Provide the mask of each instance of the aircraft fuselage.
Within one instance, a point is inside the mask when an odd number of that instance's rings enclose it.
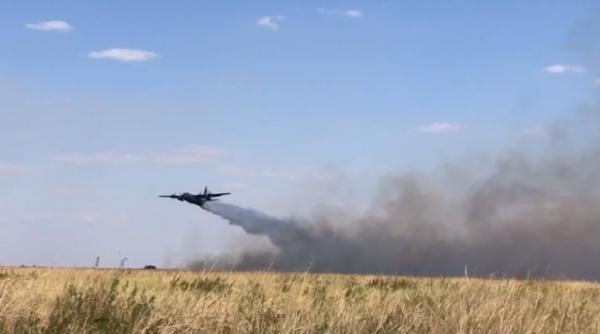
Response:
[[[217,198],[221,196],[230,195],[230,192],[224,193],[210,193],[207,187],[205,187],[204,191],[198,194],[194,194],[186,192],[179,194],[163,195],[159,195],[159,197],[176,199],[180,201],[185,201],[189,203],[197,205],[201,207],[208,201],[213,201],[217,200]]]
[[[187,192],[181,194],[179,200],[181,201],[185,201],[189,203],[197,205],[201,207],[203,207],[203,205],[207,202],[212,200],[208,198],[207,198],[201,194],[197,195],[192,194]]]

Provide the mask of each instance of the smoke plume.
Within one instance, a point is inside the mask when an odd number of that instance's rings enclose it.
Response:
[[[600,148],[596,114],[588,112],[584,122],[589,125],[585,136],[559,127],[550,131],[544,148],[529,151],[521,149],[503,153],[487,170],[474,170],[456,163],[443,166],[437,173],[403,173],[384,177],[370,209],[359,217],[348,218],[345,212],[330,212],[318,215],[306,221],[275,218],[253,210],[218,202],[207,203],[205,209],[240,227],[249,234],[266,236],[277,251],[244,251],[217,259],[217,267],[244,270],[268,269],[286,271],[461,276],[466,273],[473,276],[533,276],[600,279]],[[203,260],[195,260],[191,267],[205,264]]]

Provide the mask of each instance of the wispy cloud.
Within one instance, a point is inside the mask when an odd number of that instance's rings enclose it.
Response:
[[[139,162],[142,160],[142,156],[138,154],[126,153],[104,152],[89,154],[79,153],[70,153],[57,155],[53,159],[54,161],[69,164],[84,165],[93,164],[119,164]]]
[[[82,189],[76,187],[68,186],[57,186],[59,187],[54,187],[51,191],[54,195],[63,196],[69,196],[69,197],[81,195],[85,193]]]
[[[11,174],[16,173],[20,173],[25,172],[30,170],[30,166],[26,166],[28,165],[14,163],[0,162],[0,174],[9,173]]]
[[[218,174],[238,179],[246,180],[256,178],[264,178],[288,182],[299,182],[303,180],[309,180],[323,182],[333,182],[340,178],[341,172],[326,168],[306,166],[295,166],[291,167],[270,165],[256,160],[240,157],[233,152],[229,152],[219,148],[206,146],[194,146],[171,151],[159,152],[120,152],[72,153],[55,155],[52,159],[53,162],[66,165],[79,166],[110,166],[114,167],[147,165],[164,166],[177,166],[200,165],[208,168]],[[242,188],[247,187],[247,183],[237,182],[231,182],[227,187],[236,188]],[[60,190],[63,194],[71,194],[70,189]]]
[[[441,122],[437,122],[430,124],[417,127],[417,131],[423,133],[435,134],[442,133],[452,132],[461,130],[462,128],[461,126],[455,125],[449,123]]]
[[[570,65],[554,64],[556,65],[552,65],[544,67],[543,70],[544,72],[553,74],[574,73],[582,73],[586,71],[587,70],[583,67],[578,65]]]
[[[362,12],[360,10],[356,10],[352,9],[351,10],[347,10],[344,14],[346,16],[352,18],[359,18],[363,16]]]
[[[87,223],[91,223],[95,222],[99,220],[100,216],[97,212],[93,212],[89,211],[91,212],[82,212],[77,215],[77,219],[82,222]]]
[[[117,48],[91,52],[88,55],[89,58],[96,59],[101,59],[117,61],[122,62],[131,62],[146,61],[154,59],[158,57],[158,54],[154,52],[146,50],[137,49]]]
[[[220,160],[226,156],[227,152],[224,150],[219,148],[204,146],[194,146],[170,152],[152,155],[152,160],[158,163],[184,165],[189,164],[207,163],[205,162]]]
[[[361,18],[363,15],[362,11],[355,9],[342,10],[338,9],[318,8],[317,13],[324,16],[344,16],[350,18]]]
[[[59,32],[69,32],[75,28],[65,21],[59,20],[52,20],[50,21],[45,21],[33,23],[29,23],[25,25],[26,28],[32,30],[48,32],[52,31]]]
[[[62,154],[54,156],[53,161],[61,163],[79,165],[94,165],[103,164],[114,165],[140,163],[169,164],[176,165],[200,164],[217,161],[227,154],[225,151],[217,148],[202,146],[195,146],[168,152],[136,153],[102,152],[88,154],[82,153],[74,153]]]
[[[285,19],[285,17],[283,16],[277,15],[279,16],[264,16],[257,20],[257,25],[265,28],[273,30],[277,30],[280,28],[279,23]]]
[[[599,87],[600,87],[600,78],[596,78],[595,80],[594,78],[593,84],[594,86]]]

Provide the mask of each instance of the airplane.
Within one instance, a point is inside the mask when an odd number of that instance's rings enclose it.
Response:
[[[159,195],[159,197],[164,198],[169,198],[176,199],[180,201],[185,201],[189,203],[197,205],[203,208],[205,203],[211,201],[216,201],[215,197],[226,196],[232,194],[228,192],[226,193],[210,193],[205,186],[204,192],[195,195],[187,192],[180,194],[163,195]]]

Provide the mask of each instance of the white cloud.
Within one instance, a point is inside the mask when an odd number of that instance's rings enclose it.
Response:
[[[571,73],[582,73],[586,71],[587,70],[583,67],[578,65],[570,65],[554,64],[556,65],[552,65],[544,67],[543,70],[548,73],[554,74]]]
[[[361,18],[363,15],[361,11],[356,9],[343,10],[335,9],[322,8],[318,8],[317,13],[324,16],[344,16],[350,18]]]
[[[88,53],[88,57],[94,59],[104,59],[122,62],[127,62],[146,61],[154,59],[158,57],[157,53],[151,51],[136,49],[114,48],[100,51],[96,51]]]
[[[362,12],[360,10],[356,10],[352,9],[351,10],[347,10],[345,13],[345,16],[352,18],[359,18],[363,16]]]
[[[147,153],[128,153],[104,152],[88,154],[78,153],[73,153],[57,155],[53,158],[53,161],[67,164],[82,165],[107,164],[110,165],[140,163],[169,164],[172,165],[180,165],[199,164],[213,162],[218,160],[225,156],[226,152],[221,149],[203,146],[196,146],[177,150],[171,152]]]
[[[53,20],[51,21],[46,21],[34,23],[29,23],[25,25],[26,29],[41,31],[47,31],[68,32],[74,29],[74,27],[64,21],[58,20]]]
[[[279,15],[277,16],[264,16],[257,20],[257,25],[268,29],[274,30],[278,30],[280,26],[279,27],[279,22],[284,20],[286,18],[283,16]]]
[[[594,86],[600,87],[600,78],[595,78],[593,82]]]
[[[444,133],[449,132],[458,131],[462,129],[462,127],[448,123],[443,123],[437,122],[427,125],[425,125],[417,127],[417,131],[423,133],[432,133],[430,134],[439,133]]]

